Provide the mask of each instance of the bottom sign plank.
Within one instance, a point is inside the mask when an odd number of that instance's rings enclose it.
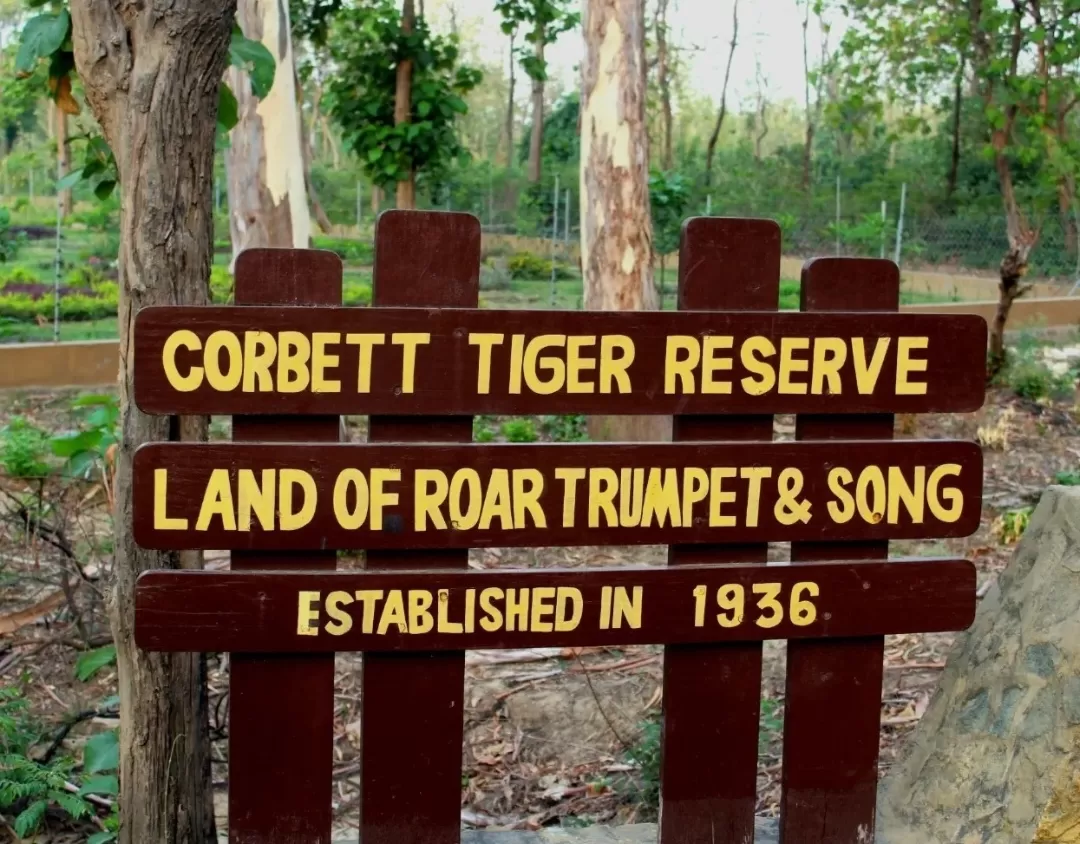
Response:
[[[139,577],[136,588],[136,643],[144,649],[158,651],[295,652],[446,650],[556,646],[662,644],[838,637],[959,630],[973,623],[977,575],[968,560],[919,559],[874,562],[761,565],[690,565],[670,568],[544,569],[488,571],[259,572],[149,571]]]

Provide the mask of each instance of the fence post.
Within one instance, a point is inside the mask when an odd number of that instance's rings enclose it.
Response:
[[[553,223],[551,245],[551,254],[550,303],[553,309],[556,304],[556,269],[555,265],[556,255],[556,245],[558,240],[560,192],[559,176],[556,172],[555,177],[553,211]]]
[[[361,839],[364,844],[400,844],[418,839],[406,830],[424,830],[423,844],[459,844],[464,680],[464,651],[364,655],[361,708],[361,763],[364,774],[361,798]],[[392,307],[405,306],[476,308],[478,303],[481,231],[478,219],[468,214],[395,210],[383,213],[376,223],[372,306]],[[472,416],[371,416],[369,424],[369,442],[472,442]],[[367,569],[467,568],[468,549],[426,551],[368,551]]]
[[[701,646],[670,646],[665,649],[660,831],[661,844],[711,844],[718,841],[753,841],[761,686],[762,646],[758,642]],[[779,302],[781,232],[772,220],[717,218],[695,218],[684,222],[679,257],[678,308],[684,310],[777,310]],[[674,416],[673,440],[772,441],[773,431],[772,415],[722,416]],[[669,565],[699,563],[766,562],[768,547],[765,543],[669,547]]]
[[[901,257],[903,234],[905,209],[906,201],[906,183],[902,183],[902,188],[899,213],[897,224],[894,261],[898,268],[901,264]]]
[[[788,646],[783,743],[781,810],[781,840],[788,844],[847,844],[858,841],[873,841],[880,730],[884,637],[823,640],[790,640]],[[801,307],[803,311],[896,311],[899,307],[899,272],[894,263],[877,259],[823,258],[807,261],[802,270]],[[890,414],[844,415],[799,415],[796,419],[796,440],[892,439],[894,417]],[[888,541],[856,541],[848,542],[792,542],[791,561],[868,560],[888,558]]]
[[[334,699],[334,654],[253,654],[233,653],[230,662],[229,807],[229,833],[232,844],[270,844],[284,839],[329,844],[331,831]],[[342,268],[340,259],[331,252],[287,249],[252,249],[238,255],[235,268],[235,298],[237,305],[341,305]],[[240,442],[338,442],[340,427],[339,416],[233,416],[233,440]],[[233,551],[230,566],[235,570],[333,570],[336,566],[335,550],[308,552]]]

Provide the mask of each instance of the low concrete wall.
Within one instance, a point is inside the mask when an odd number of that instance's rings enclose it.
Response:
[[[1028,328],[1049,328],[1080,327],[1080,297],[1066,297],[1031,299],[1025,297],[1014,301],[1009,317],[1008,330],[1012,331]],[[993,319],[998,302],[990,301],[923,304],[902,306],[901,311],[916,313],[970,314],[977,314],[989,322]]]
[[[112,385],[117,382],[119,363],[118,341],[114,340],[101,341],[11,344],[0,346],[0,389],[95,386]]]

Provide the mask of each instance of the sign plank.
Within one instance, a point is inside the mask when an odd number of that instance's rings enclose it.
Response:
[[[765,443],[751,449],[740,443],[465,445],[435,444],[145,444],[134,459],[134,531],[137,542],[147,548],[296,549],[353,548],[384,549],[615,544],[648,544],[947,537],[971,535],[979,524],[982,481],[982,450],[973,442],[931,440],[889,442]]]
[[[673,312],[573,312],[411,308],[253,307],[153,307],[138,312],[135,330],[135,399],[142,411],[160,414],[426,414],[449,415],[561,413],[641,414],[951,412],[978,410],[984,400],[986,324],[980,316],[879,313]]]
[[[143,649],[161,651],[234,651],[280,653],[348,651],[430,651],[492,648],[718,642],[841,637],[965,629],[974,618],[976,573],[970,561],[922,558],[889,562],[761,565],[693,565],[591,569],[535,569],[492,571],[431,570],[344,572],[252,572],[154,571],[141,574],[136,587],[136,641]]]

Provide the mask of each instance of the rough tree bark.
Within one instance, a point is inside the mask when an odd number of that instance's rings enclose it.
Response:
[[[581,255],[584,283],[584,308],[591,310],[649,310],[658,307],[652,269],[652,231],[648,187],[648,139],[645,107],[644,0],[591,0],[585,6],[582,25],[586,45],[582,66],[580,205]],[[588,421],[593,439],[629,439],[666,438],[658,429],[671,424],[661,417],[592,417]]]
[[[395,103],[394,116],[395,126],[411,121],[412,59],[406,59],[398,63],[396,70]],[[410,171],[407,178],[397,183],[396,192],[396,208],[401,209],[415,209],[415,171]],[[406,34],[412,33],[415,25],[415,11],[414,0],[403,0],[402,21],[402,31]]]
[[[139,4],[117,0],[70,0],[75,60],[86,96],[117,161],[121,193],[119,295],[121,443],[116,456],[115,505],[115,548],[110,617],[116,647],[121,705],[120,748],[120,844],[209,844],[216,841],[213,816],[204,660],[199,655],[142,652],[133,645],[134,581],[143,570],[201,566],[201,556],[144,550],[132,538],[132,456],[144,442],[205,438],[207,419],[154,417],[142,414],[131,400],[132,323],[137,310],[150,305],[193,305],[207,303],[213,239],[212,216],[213,163],[218,96],[235,10],[235,0],[178,0]]]
[[[539,183],[541,178],[541,161],[544,115],[544,79],[533,77],[532,82],[532,123],[530,141],[528,168],[528,180],[532,183]],[[536,26],[535,55],[539,67],[544,67],[544,59],[545,49],[543,24],[538,22]]]
[[[509,67],[507,108],[505,124],[506,158],[506,166],[511,168],[514,158],[514,128],[515,106],[516,64],[515,51],[516,29],[509,32]]]
[[[732,63],[738,40],[738,0],[734,0],[733,7],[733,30],[726,67],[717,119],[707,145],[705,176],[705,187],[711,186],[712,168],[715,151],[726,114],[727,105],[726,98]]]
[[[950,163],[947,176],[946,195],[946,201],[951,201],[957,186],[961,146],[961,125],[963,94],[963,85],[965,73],[966,57],[962,53],[954,84],[953,110],[951,121],[951,144]]]
[[[311,225],[307,199],[301,120],[298,107],[288,5],[274,0],[239,0],[237,18],[245,37],[262,42],[274,57],[276,64],[273,87],[262,101],[254,95],[247,73],[237,68],[229,68],[228,81],[238,101],[239,122],[230,133],[230,144],[225,154],[233,259],[244,249],[270,246],[306,248],[310,245]]]
[[[666,171],[671,171],[673,167],[673,117],[670,78],[667,12],[670,0],[658,0],[655,18],[656,57],[657,67],[657,80],[660,92],[662,127],[662,168]]]

